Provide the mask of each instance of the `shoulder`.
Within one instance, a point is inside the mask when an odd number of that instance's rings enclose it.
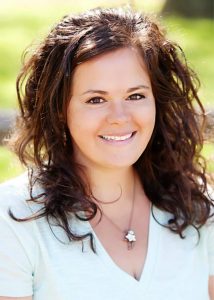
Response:
[[[210,210],[210,216],[206,223],[206,227],[207,226],[209,230],[214,231],[214,187],[209,185],[207,191],[206,195],[210,200],[212,204]]]
[[[16,205],[21,202],[23,202],[25,198],[29,198],[28,175],[25,173],[20,176],[0,184],[0,211],[2,211],[10,205]]]
[[[28,189],[28,174],[26,173],[24,173],[19,176],[15,178],[9,180],[0,184],[0,197],[1,195],[0,201],[2,200],[2,196],[11,195],[18,196],[21,192],[21,194]]]
[[[35,219],[28,222],[23,220],[30,217],[38,208],[34,210],[34,203],[32,204],[28,201],[30,198],[30,187],[29,182],[28,175],[29,174],[25,173],[20,176],[13,179],[0,184],[0,240],[4,240],[4,243],[0,243],[0,259],[2,254],[7,253],[6,255],[9,256],[17,255],[17,257],[23,259],[23,264],[30,264],[34,266],[38,252],[38,226]],[[15,219],[10,216],[11,212]],[[26,263],[26,256],[29,263]],[[16,221],[17,218],[20,221]]]
[[[32,209],[31,209],[28,201],[26,201],[30,199],[30,187],[29,183],[28,174],[27,173],[23,173],[23,174],[15,178],[0,184],[0,217],[7,217],[8,215],[8,211],[11,210],[11,211],[16,213],[18,218],[23,218],[27,216],[31,213],[32,213]],[[35,188],[35,193],[38,193],[38,188]]]
[[[0,244],[0,270],[4,270],[4,272],[0,272],[0,282],[6,283],[0,287],[0,294],[8,294],[27,295],[32,294],[32,275],[36,269],[39,249],[35,223],[31,222],[18,222],[9,216],[9,209],[16,218],[24,218],[32,214],[26,200],[29,199],[28,178],[26,173],[16,178],[1,184],[0,185],[0,241],[2,241]],[[11,292],[11,284],[14,286]]]

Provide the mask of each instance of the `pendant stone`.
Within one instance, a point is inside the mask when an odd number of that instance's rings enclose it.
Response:
[[[128,250],[131,250],[133,248],[134,244],[135,241],[136,243],[136,236],[133,230],[128,230],[124,237],[128,244]]]

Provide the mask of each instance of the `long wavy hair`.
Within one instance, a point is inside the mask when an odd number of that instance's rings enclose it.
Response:
[[[207,194],[206,164],[200,153],[203,144],[202,131],[204,120],[204,109],[198,97],[199,80],[196,75],[188,66],[182,49],[175,43],[168,40],[164,30],[150,17],[128,9],[116,8],[118,9],[94,9],[78,15],[67,15],[53,28],[45,39],[24,63],[17,80],[17,91],[20,110],[20,116],[17,122],[16,131],[13,136],[13,147],[20,160],[31,172],[29,177],[30,187],[30,201],[43,203],[43,207],[35,214],[24,219],[17,219],[10,210],[10,216],[18,221],[22,221],[45,217],[49,221],[52,217],[65,231],[70,240],[82,240],[90,234],[78,235],[72,231],[69,225],[69,221],[72,216],[82,219],[80,212],[87,212],[85,220],[91,219],[96,215],[98,207],[94,201],[80,165],[74,160],[70,133],[67,126],[66,113],[71,91],[71,83],[72,75],[76,66],[100,54],[124,47],[136,47],[141,54],[148,70],[156,103],[156,122],[153,134],[146,149],[134,165],[146,193],[152,204],[162,210],[171,213],[173,217],[168,221],[167,228],[183,237],[183,232],[187,226],[192,225],[198,230],[207,220],[211,216],[212,200]],[[37,182],[43,189],[43,194],[33,195],[33,188]]]

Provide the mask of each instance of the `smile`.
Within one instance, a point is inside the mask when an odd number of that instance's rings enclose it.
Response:
[[[105,140],[110,141],[124,141],[130,139],[136,132],[136,131],[122,136],[104,135],[102,135],[98,136]]]

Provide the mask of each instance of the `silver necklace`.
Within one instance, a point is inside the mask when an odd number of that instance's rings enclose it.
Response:
[[[134,179],[133,188],[133,198],[131,211],[128,225],[128,229],[124,231],[116,224],[106,215],[103,212],[102,214],[117,230],[123,233],[123,240],[127,242],[127,246],[128,250],[134,249],[133,248],[136,241],[137,241],[135,232],[134,231],[132,228],[132,222],[134,209],[135,195],[135,181]]]

